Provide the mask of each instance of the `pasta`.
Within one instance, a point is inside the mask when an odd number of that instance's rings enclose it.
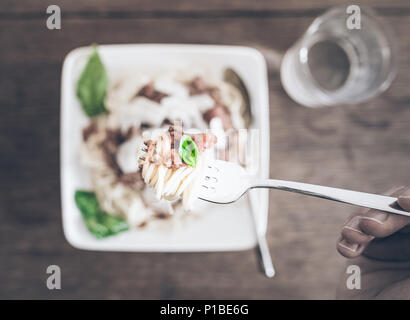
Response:
[[[207,161],[210,149],[216,142],[216,136],[211,133],[199,134],[193,135],[192,138],[183,134],[181,129],[175,130],[174,126],[170,126],[169,130],[154,140],[149,140],[144,143],[145,147],[145,152],[139,155],[139,165],[142,171],[142,176],[146,184],[154,188],[157,199],[175,200],[182,196],[183,206],[185,210],[190,210],[196,197],[196,191]],[[199,147],[199,154],[195,160],[195,165],[191,166],[183,162],[177,151],[183,143],[184,136],[193,139],[191,143],[197,148],[196,143]]]
[[[187,165],[173,166],[175,157],[167,158],[163,164],[146,161],[139,171],[135,152],[142,143],[147,140],[144,136],[147,132],[153,133],[152,140],[162,136],[161,153],[165,154],[171,150],[171,145],[164,134],[171,123],[183,124],[185,128],[195,128],[200,132],[204,132],[215,124],[214,132],[223,132],[231,128],[239,129],[245,127],[240,110],[243,100],[239,90],[232,85],[222,80],[222,75],[212,69],[193,68],[196,71],[178,70],[145,71],[141,70],[120,73],[111,79],[105,102],[108,113],[97,117],[83,130],[83,143],[80,154],[82,163],[90,170],[92,185],[102,209],[108,213],[123,216],[132,227],[143,226],[164,217],[177,220],[189,214],[186,209],[191,209],[194,214],[193,204],[199,176],[209,157],[213,155],[210,149],[199,152],[195,168]]]

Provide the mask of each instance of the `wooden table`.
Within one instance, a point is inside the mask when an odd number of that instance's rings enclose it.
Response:
[[[399,73],[391,88],[380,97],[356,106],[315,109],[300,107],[288,98],[280,84],[277,67],[280,56],[303,32],[317,15],[333,4],[341,4],[342,0],[219,1],[215,0],[196,2],[189,0],[163,1],[144,0],[138,1],[123,0],[51,1],[62,7],[62,30],[47,30],[46,25],[46,9],[50,1],[3,0],[0,5],[0,104],[1,108],[0,133],[0,298],[117,298],[126,299],[171,298],[294,299],[333,298],[340,273],[344,271],[344,260],[335,251],[335,243],[341,223],[353,209],[349,206],[287,193],[271,191],[268,239],[278,276],[269,280],[257,271],[257,258],[254,252],[178,254],[174,253],[103,253],[76,250],[67,243],[62,232],[59,179],[59,107],[61,66],[65,55],[73,48],[94,43],[197,43],[238,44],[256,47],[263,50],[269,62],[271,145],[271,177],[296,180],[379,193],[395,185],[410,184],[410,65],[409,56],[410,5],[407,1],[391,0],[360,1],[360,4],[372,3],[392,25],[400,40],[401,64]],[[49,291],[46,287],[46,266],[56,264],[62,268],[62,290]]]

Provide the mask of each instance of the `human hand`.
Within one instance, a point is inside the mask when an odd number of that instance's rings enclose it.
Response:
[[[361,208],[349,217],[348,221],[344,225],[337,243],[337,249],[345,258],[354,258],[360,255],[363,255],[368,258],[386,261],[410,261],[410,217],[387,213],[372,209]],[[387,194],[398,198],[398,205],[405,210],[410,211],[410,187],[401,187],[391,191]]]

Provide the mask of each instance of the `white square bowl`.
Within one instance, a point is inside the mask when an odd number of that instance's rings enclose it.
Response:
[[[255,233],[253,228],[248,196],[233,204],[225,205],[212,204],[200,217],[184,225],[177,230],[166,231],[147,228],[127,231],[104,239],[97,239],[88,232],[74,201],[74,192],[78,189],[86,189],[91,187],[88,169],[81,165],[78,154],[82,139],[82,129],[89,121],[83,112],[75,92],[76,82],[90,52],[90,47],[82,47],[71,51],[66,57],[63,65],[61,89],[61,138],[60,142],[62,219],[64,232],[67,241],[74,247],[87,250],[116,251],[174,252],[183,251],[229,251],[250,249],[256,245]],[[127,44],[124,45],[99,45],[98,51],[107,69],[108,76],[128,67],[136,68],[163,67],[168,69],[175,67],[181,68],[191,66],[196,63],[209,65],[213,68],[232,68],[240,75],[249,91],[254,127],[261,130],[261,149],[259,178],[269,178],[269,114],[267,72],[265,60],[259,51],[248,47],[209,45]],[[253,204],[258,218],[258,233],[266,233],[268,209],[268,190],[257,189],[251,191],[256,200]]]

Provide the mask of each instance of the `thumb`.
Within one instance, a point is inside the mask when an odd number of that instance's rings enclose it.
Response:
[[[399,230],[409,225],[410,221],[410,217],[401,215],[391,214],[372,209],[367,212],[367,213],[362,215],[359,225],[361,231],[368,235],[378,238],[383,238],[389,236]],[[401,187],[394,191],[388,193],[392,196],[398,197],[397,203],[406,211],[410,211],[410,187]]]
[[[402,209],[403,208],[405,210],[410,211],[410,188],[406,188],[401,194],[398,198],[398,203]]]

